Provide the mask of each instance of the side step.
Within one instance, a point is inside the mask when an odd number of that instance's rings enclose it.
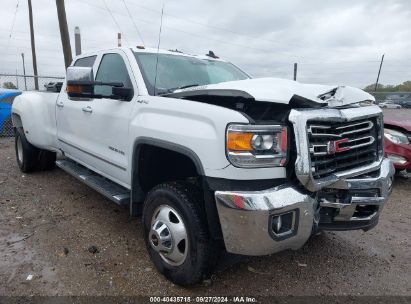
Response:
[[[127,189],[111,181],[104,177],[69,159],[65,159],[63,160],[57,160],[56,165],[60,168],[76,178],[81,181],[119,205],[125,205],[129,204],[130,200],[130,190]]]

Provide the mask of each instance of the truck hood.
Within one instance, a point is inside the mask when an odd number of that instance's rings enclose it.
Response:
[[[384,123],[387,124],[394,126],[400,127],[410,132],[411,132],[411,109],[385,109],[383,110],[384,118]]]
[[[225,82],[216,84],[193,87],[187,89],[177,90],[170,94],[164,95],[168,97],[183,98],[191,99],[189,97],[209,95],[207,96],[236,97],[250,98],[258,101],[282,104],[290,104],[291,100],[296,96],[312,101],[320,105],[335,107],[339,107],[363,101],[375,101],[374,97],[364,91],[357,88],[345,86],[333,86],[323,85],[305,84],[290,80],[274,78],[257,78],[237,81]]]

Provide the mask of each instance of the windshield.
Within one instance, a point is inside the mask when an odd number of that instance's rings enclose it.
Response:
[[[193,86],[213,84],[230,81],[249,79],[249,76],[236,67],[231,63],[213,60],[202,59],[185,56],[168,54],[158,54],[158,67],[156,85],[154,89],[157,54],[153,53],[134,53],[143,75],[148,91],[150,95],[159,95],[172,92],[177,89],[185,88]]]

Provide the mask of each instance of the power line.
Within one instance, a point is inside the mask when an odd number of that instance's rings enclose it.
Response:
[[[288,43],[275,41],[268,39],[259,37],[257,38],[252,36],[248,34],[237,32],[229,29],[207,24],[189,19],[173,15],[169,13],[164,13],[164,15],[170,17],[181,20],[187,22],[216,30],[222,31],[240,36],[246,37],[246,38],[254,40],[264,41],[277,45],[288,45],[297,47],[301,47],[301,45],[287,42]],[[156,9],[147,7],[142,5],[136,4],[133,1],[133,5],[140,8],[160,14],[162,12]],[[341,52],[347,52],[351,53],[353,51],[351,50],[346,50],[348,51],[343,50],[335,49],[332,51]],[[128,2],[132,3],[132,2],[125,0]],[[325,48],[327,47],[323,47],[321,48]]]
[[[273,53],[273,50],[265,49],[261,48],[251,47],[249,45],[245,45],[208,37],[203,35],[200,35],[172,27],[164,25],[163,27],[171,30],[176,31],[202,39],[206,38],[208,40],[212,40],[221,43],[254,50],[267,53]],[[164,13],[164,15],[183,20],[189,22],[201,25],[208,27],[225,31],[236,34],[242,36],[246,36],[252,39],[261,41],[262,40],[277,44],[284,45],[288,43],[282,43],[276,42],[262,38],[257,38],[249,36],[250,35],[240,33],[226,29],[204,24],[200,22],[195,21],[179,17],[174,16],[168,13]],[[152,21],[145,20],[140,18],[134,18],[129,11],[127,16],[126,15],[116,11],[111,11],[111,13],[123,16],[128,17],[134,22],[134,20],[146,23],[152,25]],[[309,58],[295,55],[290,52],[286,51],[276,51],[276,54],[281,53],[290,55],[296,59],[303,60],[312,60]],[[161,11],[133,3],[135,2],[126,1],[131,3],[135,6],[158,13]],[[103,7],[87,1],[83,1],[77,0],[84,4],[86,4],[100,9],[107,10]],[[333,49],[333,51],[346,52],[341,50]],[[373,62],[379,62],[378,60]],[[349,51],[351,54],[352,50]],[[317,64],[315,63],[309,63],[312,64]],[[103,2],[106,0],[102,0]]]
[[[120,32],[123,32],[123,35],[125,40],[127,44],[128,45],[129,45],[128,41],[125,35],[124,36],[124,32],[122,31],[120,26],[114,17],[113,13],[112,12],[109,8],[105,0],[103,0],[103,2],[105,6],[107,11],[108,11],[114,22],[118,28]]]
[[[144,40],[133,18],[132,17],[132,16],[126,3],[125,0],[122,0],[123,3],[129,16],[129,17],[131,20],[140,38],[143,43],[144,46],[145,44]]]
[[[271,50],[251,47],[247,45],[244,45],[230,42],[213,38],[207,37],[208,40],[213,40],[220,43],[231,45],[239,47],[251,49],[256,50],[262,52],[267,52],[271,53],[273,51]],[[164,25],[163,28],[167,28],[176,31],[184,33],[198,38],[204,40],[205,36],[201,36],[197,34],[189,32],[184,31],[179,29]],[[83,2],[79,0],[76,0],[84,4],[85,4],[105,10],[108,10],[98,5],[92,4],[88,2]],[[145,20],[140,18],[132,18],[135,20],[147,23],[151,25],[152,25],[152,21]],[[128,17],[128,16],[118,12],[112,11],[110,11],[111,16],[114,13],[120,15]],[[294,57],[302,59],[306,59],[308,58],[300,57],[293,55]],[[288,52],[281,51],[281,53],[286,53],[291,54]],[[105,0],[102,1],[105,3]]]
[[[19,0],[17,0],[16,6],[14,14],[12,21],[12,23],[9,34],[9,38],[8,39],[6,51],[8,51],[9,46],[10,42],[10,38],[11,39],[14,28],[16,18],[18,10],[19,4]]]
[[[19,4],[19,0],[17,0],[17,2],[14,14],[12,21],[12,23],[10,31],[9,38],[13,37],[12,36],[12,35],[14,28],[16,17],[18,10]]]

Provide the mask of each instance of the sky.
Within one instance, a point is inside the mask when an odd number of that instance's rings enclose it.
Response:
[[[411,0],[328,0],[257,0],[251,1],[216,0],[65,0],[72,49],[74,50],[74,27],[80,26],[83,52],[117,46],[117,33],[121,32],[124,46],[144,45],[157,48],[162,8],[164,4],[163,24],[160,47],[164,49],[177,49],[190,54],[204,54],[211,50],[217,55],[237,65],[254,77],[275,77],[293,79],[293,64],[298,63],[297,79],[301,82],[363,87],[376,81],[381,55],[386,54],[379,82],[385,84],[398,84],[411,79]],[[0,19],[0,73],[23,73],[21,53],[25,54],[27,74],[32,74],[32,68],[27,0],[1,0]],[[64,76],[64,65],[55,0],[32,0],[39,76]]]

